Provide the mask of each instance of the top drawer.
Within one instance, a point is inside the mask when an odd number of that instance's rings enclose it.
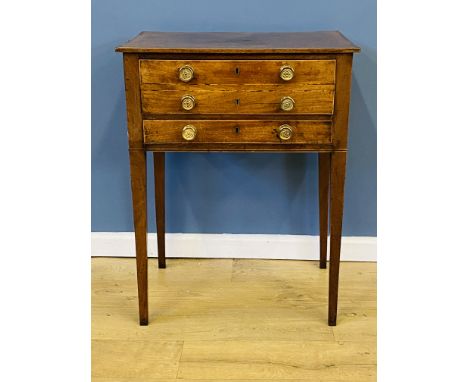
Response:
[[[142,59],[140,63],[141,84],[171,85],[175,87],[178,83],[182,89],[192,85],[243,84],[282,84],[290,86],[296,84],[307,85],[335,85],[336,60],[189,60],[185,61],[179,60],[160,60]]]

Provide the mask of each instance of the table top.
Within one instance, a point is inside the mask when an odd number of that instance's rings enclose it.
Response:
[[[359,52],[360,48],[345,37],[338,31],[318,31],[316,32],[276,32],[272,33],[216,32],[142,32],[134,38],[116,48],[116,52],[135,53],[256,53],[348,53]]]

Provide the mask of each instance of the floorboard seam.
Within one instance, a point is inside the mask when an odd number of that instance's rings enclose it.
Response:
[[[179,379],[179,371],[180,371],[182,355],[185,347],[185,340],[183,340],[182,343],[182,347],[178,361],[178,366],[176,375],[175,379]]]

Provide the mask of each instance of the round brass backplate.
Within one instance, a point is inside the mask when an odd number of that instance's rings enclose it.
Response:
[[[194,76],[194,71],[192,67],[188,65],[185,65],[179,68],[179,79],[184,82],[188,82],[192,80]]]
[[[280,104],[280,108],[284,111],[290,111],[294,109],[295,103],[295,102],[292,97],[287,96],[282,98]]]
[[[280,78],[285,81],[289,81],[293,79],[294,75],[294,70],[291,66],[287,65],[280,67]]]
[[[187,141],[191,141],[195,139],[197,131],[195,126],[189,124],[189,125],[184,126],[184,127],[182,130],[182,135],[183,139]]]
[[[193,96],[189,95],[184,95],[181,99],[181,105],[184,110],[188,111],[192,110],[195,106],[195,99]]]
[[[291,126],[287,124],[284,124],[279,127],[279,138],[284,141],[289,140],[292,136],[293,131],[292,130]]]

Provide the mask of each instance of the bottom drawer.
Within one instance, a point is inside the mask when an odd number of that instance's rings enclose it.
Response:
[[[331,122],[327,121],[297,120],[262,120],[258,121],[250,120],[143,120],[144,144],[203,143],[228,143],[233,144],[237,143],[246,144],[250,143],[255,144],[331,144]]]

